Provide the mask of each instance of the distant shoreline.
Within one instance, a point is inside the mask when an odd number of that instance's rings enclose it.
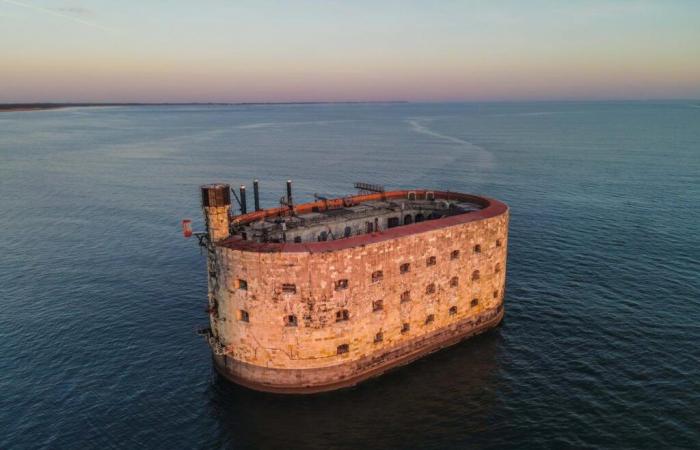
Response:
[[[497,104],[528,104],[539,103],[543,104],[600,103],[663,103],[694,102],[688,106],[695,108],[700,108],[700,99],[605,99],[601,100],[544,100],[508,101],[504,100],[484,101],[441,101],[430,102],[399,100],[393,101],[389,100],[383,101],[305,101],[283,102],[190,102],[181,103],[177,102],[171,103],[166,102],[150,103],[135,102],[119,103],[0,103],[0,112],[28,112],[77,107],[107,107],[190,106],[264,106],[287,105],[304,105],[381,104],[433,103],[444,103]]]
[[[0,112],[39,111],[75,107],[112,107],[135,106],[253,106],[276,105],[312,105],[335,104],[358,104],[385,103],[383,104],[409,103],[406,101],[340,101],[336,102],[330,101],[326,102],[322,101],[315,102],[310,100],[309,102],[241,102],[223,103],[219,102],[201,103],[22,103],[0,104]]]

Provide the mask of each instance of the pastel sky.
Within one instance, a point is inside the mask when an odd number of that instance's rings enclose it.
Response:
[[[80,101],[193,102],[385,100],[444,101],[700,98],[700,0],[621,1],[512,0],[470,1],[399,1],[133,0],[0,0],[0,102]]]

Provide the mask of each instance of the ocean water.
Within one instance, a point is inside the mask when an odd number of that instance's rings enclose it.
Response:
[[[679,102],[470,104],[370,104],[74,108],[35,112],[0,113],[0,449],[45,448],[348,448],[698,448],[700,444],[700,103]],[[429,187],[479,193],[499,198],[511,206],[505,321],[500,328],[357,387],[325,395],[288,397],[257,393],[222,381],[213,373],[208,348],[194,330],[207,323],[205,261],[194,241],[181,238],[179,220],[190,217],[201,230],[198,185],[210,182],[250,183],[260,178],[263,206],[273,207],[283,193],[285,179],[293,179],[296,199],[350,193],[354,181],[381,183],[393,188]]]

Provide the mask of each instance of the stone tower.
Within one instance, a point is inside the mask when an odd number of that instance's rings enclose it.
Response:
[[[228,237],[230,233],[229,228],[230,221],[229,214],[231,204],[230,197],[230,186],[227,184],[209,184],[201,187],[202,199],[202,206],[205,220],[205,224],[210,242],[214,243]]]
[[[223,351],[220,339],[220,322],[219,310],[220,306],[218,297],[220,274],[218,260],[215,249],[215,243],[226,239],[230,234],[230,219],[229,214],[231,206],[230,197],[230,184],[210,184],[201,186],[202,204],[208,240],[207,246],[208,292],[208,300],[210,316],[210,323],[211,333],[208,338],[211,348],[215,353]]]

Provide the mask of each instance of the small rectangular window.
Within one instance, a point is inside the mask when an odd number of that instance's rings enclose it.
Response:
[[[457,313],[457,307],[455,306],[451,306],[449,310],[449,315],[456,315]]]
[[[349,344],[342,344],[337,347],[337,354],[339,355],[344,354],[349,352]]]
[[[366,232],[368,233],[372,233],[374,230],[374,226],[372,222],[366,222]]]
[[[475,245],[473,249],[474,253],[481,253],[481,247],[478,243],[477,245]]]
[[[400,298],[400,302],[403,303],[410,301],[410,291],[405,291],[401,294]]]
[[[296,292],[296,285],[294,284],[286,283],[282,285],[282,290],[284,293],[295,294]]]
[[[472,299],[470,304],[472,308],[473,307],[476,307],[478,305],[479,301],[479,300],[475,298],[476,299]]]
[[[458,251],[460,250],[453,250],[450,256],[451,260],[454,260],[459,259],[460,252]]]
[[[379,343],[383,341],[383,334],[382,332],[378,332],[377,334],[376,332],[374,339],[374,343]]]
[[[374,312],[383,310],[383,300],[375,300],[377,301],[372,302],[372,308]]]
[[[435,256],[431,256],[427,258],[426,262],[426,266],[432,266],[436,264],[436,258]]]
[[[410,330],[410,324],[408,323],[403,323],[401,330],[402,331],[400,332],[404,334],[409,332]]]
[[[297,325],[297,317],[294,315],[287,315],[285,319],[285,325],[289,327],[296,327]]]
[[[403,274],[408,273],[410,270],[410,263],[404,263],[400,265],[400,273]]]
[[[436,290],[436,287],[434,283],[431,283],[426,286],[426,294],[434,294]]]
[[[400,219],[397,217],[390,217],[389,219],[388,217],[387,228],[391,228],[399,226],[400,222]]]
[[[348,279],[340,279],[335,282],[335,289],[338,290],[343,290],[348,288]]]
[[[238,320],[244,322],[249,322],[249,315],[247,311],[243,310],[239,310],[238,313]]]
[[[431,314],[426,317],[425,324],[429,324],[433,322],[434,322],[434,316],[435,315]]]
[[[501,245],[501,241],[502,240],[498,239],[496,241],[496,247],[501,247],[502,243]]]
[[[343,309],[336,312],[336,322],[346,321],[349,320],[349,312],[347,309]]]
[[[240,279],[238,281],[238,288],[242,290],[246,290],[248,289],[248,285],[246,280]]]
[[[375,283],[381,281],[383,278],[383,272],[380,270],[372,273],[372,282]]]

